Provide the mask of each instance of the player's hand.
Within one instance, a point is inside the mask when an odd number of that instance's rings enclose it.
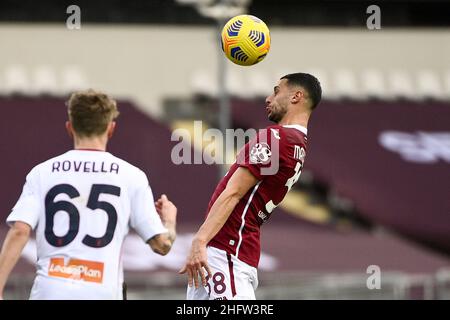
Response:
[[[181,274],[187,273],[188,279],[188,284],[191,288],[194,283],[196,289],[199,287],[199,277],[204,287],[207,283],[206,276],[204,269],[210,279],[212,277],[212,273],[209,266],[207,261],[206,244],[202,244],[201,242],[194,239],[192,243],[191,249],[186,262],[185,266],[178,272]]]
[[[155,202],[155,207],[164,225],[171,224],[175,224],[176,220],[177,213],[177,209],[175,205],[169,200],[165,194],[161,194],[163,195]]]

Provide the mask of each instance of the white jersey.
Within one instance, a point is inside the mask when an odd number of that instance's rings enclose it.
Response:
[[[28,175],[20,198],[7,219],[8,224],[18,221],[26,222],[36,231],[37,253],[37,276],[31,292],[31,299],[122,299],[123,272],[121,258],[121,250],[124,239],[131,226],[145,242],[156,235],[167,231],[155,209],[153,195],[146,176],[144,172],[107,152],[88,150],[73,150],[35,166]]]

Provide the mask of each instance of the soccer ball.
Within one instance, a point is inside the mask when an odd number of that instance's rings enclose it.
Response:
[[[268,27],[263,21],[256,17],[251,15],[239,15],[230,19],[225,25],[221,35],[222,49],[229,60],[238,65],[247,66],[253,65],[264,59],[270,48],[270,35]]]

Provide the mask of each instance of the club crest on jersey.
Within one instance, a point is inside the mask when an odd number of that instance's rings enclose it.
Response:
[[[268,144],[266,143],[256,143],[252,148],[250,152],[250,162],[253,163],[259,164],[263,163],[267,163],[270,159],[272,153]]]

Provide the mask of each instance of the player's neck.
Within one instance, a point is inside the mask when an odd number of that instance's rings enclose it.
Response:
[[[90,138],[75,138],[74,141],[74,149],[77,149],[106,151],[107,139],[106,137],[94,137]]]
[[[285,114],[285,116],[279,121],[278,125],[299,125],[304,127],[307,128],[309,118],[309,114],[307,112],[297,113],[289,113],[289,112]]]

